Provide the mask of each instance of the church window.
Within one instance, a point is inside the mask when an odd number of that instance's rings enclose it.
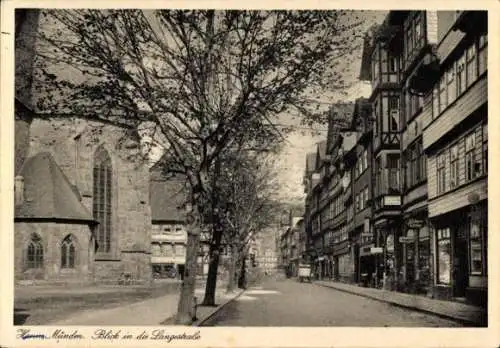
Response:
[[[76,251],[74,239],[71,235],[67,235],[69,236],[65,237],[61,244],[61,268],[75,268]]]
[[[99,223],[97,227],[97,239],[98,247],[97,252],[109,253],[111,249],[111,241],[112,221],[111,217],[112,205],[112,172],[111,159],[108,152],[101,145],[95,153],[94,157],[93,180],[93,213],[94,217]]]
[[[26,255],[26,269],[32,269],[43,268],[44,252],[42,243],[41,239],[38,234],[33,234],[27,246]]]

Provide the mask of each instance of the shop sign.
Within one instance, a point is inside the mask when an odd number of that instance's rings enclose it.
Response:
[[[399,242],[402,243],[410,243],[414,242],[414,237],[408,237],[403,236],[399,237]]]
[[[383,253],[383,248],[381,247],[374,247],[370,248],[370,253],[373,254],[379,254]]]
[[[414,229],[418,229],[422,227],[424,225],[424,221],[415,219],[409,219],[407,222],[407,226],[410,228]]]

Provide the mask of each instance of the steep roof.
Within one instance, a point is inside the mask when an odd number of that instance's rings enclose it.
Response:
[[[326,140],[319,142],[317,145],[317,157],[316,164],[317,168],[320,168],[322,166],[322,162],[325,158],[326,154],[326,149],[327,141]]]
[[[152,221],[167,221],[184,222],[185,218],[185,211],[183,207],[186,202],[185,180],[180,176],[172,177],[165,180],[158,176],[150,179],[150,198],[152,217]]]
[[[19,175],[24,176],[24,201],[15,207],[15,218],[61,219],[70,220],[78,220],[90,222],[96,222],[93,218],[91,214],[80,201],[80,196],[76,187],[70,183],[68,179],[49,152],[41,152],[27,159],[21,169]]]
[[[329,111],[329,120],[327,140],[327,153],[329,153],[334,145],[340,138],[340,133],[345,129],[350,128],[353,116],[355,102],[344,102],[342,103],[336,103],[332,105]]]

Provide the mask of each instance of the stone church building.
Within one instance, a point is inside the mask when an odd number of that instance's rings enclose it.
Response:
[[[149,202],[149,168],[137,155],[140,150],[139,137],[117,126],[71,117],[52,119],[40,116],[36,110],[32,86],[35,39],[34,33],[38,30],[39,11],[17,10],[16,15],[16,78],[15,123],[15,213],[14,218],[15,274],[16,282],[44,283],[49,282],[115,282],[124,272],[140,282],[151,280],[151,208]]]

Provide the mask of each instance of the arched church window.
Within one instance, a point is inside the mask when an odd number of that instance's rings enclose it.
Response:
[[[74,238],[71,235],[67,235],[69,236],[65,237],[61,244],[61,268],[75,268],[76,250]]]
[[[26,255],[26,268],[29,269],[39,268],[43,268],[44,253],[43,249],[42,240],[38,234],[33,234],[27,246]]]
[[[99,222],[96,233],[98,246],[97,252],[110,252],[111,248],[111,240],[112,222],[111,218],[112,210],[112,168],[110,155],[102,145],[96,151],[94,155],[93,182],[93,214],[95,219]]]

